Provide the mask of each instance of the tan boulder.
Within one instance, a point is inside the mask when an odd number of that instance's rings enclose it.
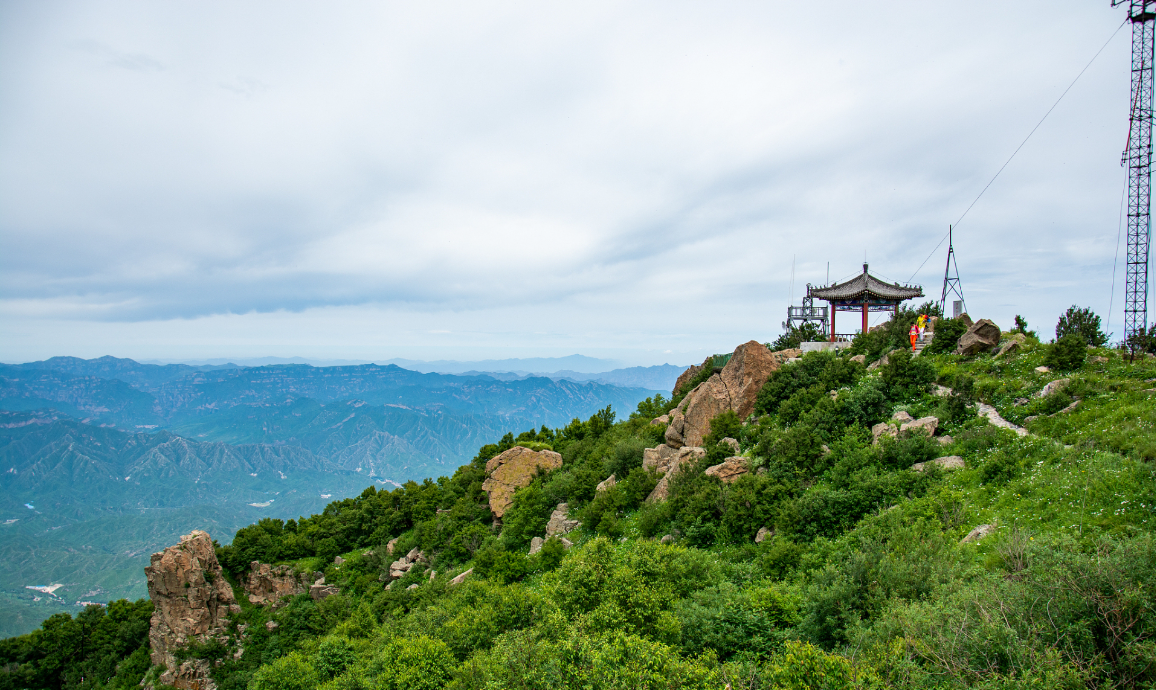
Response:
[[[914,418],[907,412],[903,410],[901,410],[894,413],[891,418],[893,420],[902,423],[913,421]]]
[[[936,429],[937,431],[939,421],[937,417],[932,416],[928,416],[918,419],[902,423],[899,429],[900,434],[907,435],[924,435],[929,437],[934,436]]]
[[[664,414],[652,420],[651,424],[656,426],[661,425],[666,425],[670,423],[670,414]]]
[[[710,432],[710,422],[714,417],[731,408],[731,397],[720,374],[715,374],[694,389],[685,399],[684,423],[681,432],[683,445],[695,447],[702,445],[704,439]],[[674,427],[677,417],[674,417],[668,431]]]
[[[683,434],[686,424],[685,416],[681,409],[674,409],[670,415],[668,425],[664,433],[665,444],[675,448],[685,445]],[[685,398],[683,402],[687,402]]]
[[[981,319],[970,326],[966,332],[960,337],[955,351],[956,355],[973,355],[990,350],[998,344],[1001,336],[1001,332],[998,326],[988,319]]]
[[[1034,397],[1039,398],[1046,397],[1067,387],[1070,383],[1070,378],[1061,378],[1050,382],[1044,386],[1041,390],[1034,394]]]
[[[935,464],[946,470],[963,469],[967,466],[962,457],[957,455],[945,456],[933,459],[928,463],[915,463],[911,469],[918,472],[922,472],[924,468],[927,464]]]
[[[297,572],[292,566],[284,565],[275,566],[253,561],[250,570],[241,583],[250,603],[257,605],[271,604],[274,609],[283,604],[282,599],[309,591],[310,585],[319,577],[320,573]]]
[[[449,585],[458,585],[465,581],[466,578],[473,573],[473,568],[471,568],[454,577],[454,578],[449,581]]]
[[[768,528],[764,526],[759,529],[755,537],[755,543],[761,543],[770,537],[774,536],[774,530]]]
[[[319,601],[329,597],[340,593],[340,589],[335,585],[325,583],[321,581],[310,586],[309,592],[311,597],[314,601]]]
[[[534,555],[540,551],[544,545],[545,541],[543,538],[535,536],[531,540],[529,555]]]
[[[748,473],[748,468],[747,459],[740,456],[735,456],[726,458],[723,463],[710,467],[705,470],[705,475],[717,477],[724,483],[733,483],[741,476]]]
[[[230,612],[240,612],[231,587],[225,579],[216,557],[211,538],[206,532],[198,530],[181,537],[180,543],[152,555],[149,566],[144,567],[148,592],[154,606],[149,633],[151,663],[166,667],[160,678],[162,683],[184,690],[215,690],[216,686],[209,674],[208,662],[200,660],[177,661],[173,652],[192,643],[200,643],[223,636],[227,629],[227,617]]]
[[[741,449],[739,441],[733,438],[729,437],[724,437],[720,442],[720,443],[729,447],[732,451],[734,455],[738,455],[741,451]]]
[[[878,443],[881,437],[885,435],[896,439],[898,435],[898,428],[886,422],[882,422],[873,426],[871,430],[872,436],[872,441],[873,445]]]
[[[850,357],[850,361],[858,363],[865,366],[866,358],[866,354],[858,354]]]
[[[994,532],[998,528],[993,524],[983,524],[976,527],[967,534],[961,541],[961,543],[970,543],[977,542],[986,536]]]
[[[546,537],[565,534],[577,528],[581,523],[577,520],[568,519],[568,503],[559,503],[553,511],[546,527]]]
[[[599,483],[596,487],[596,493],[604,492],[612,488],[616,485],[616,475],[612,474],[611,476]]]
[[[494,516],[498,518],[502,517],[512,502],[515,490],[527,486],[538,471],[559,469],[564,461],[559,453],[547,450],[535,451],[520,446],[516,446],[488,460],[486,467],[487,477],[481,488],[489,494],[489,505]]]
[[[654,468],[664,472],[662,477],[646,500],[651,503],[665,501],[669,496],[669,485],[674,475],[684,467],[693,464],[705,456],[705,449],[698,447],[685,447],[677,449],[677,453],[672,456],[668,454],[663,458],[668,462],[664,465],[655,465]]]
[[[753,340],[737,347],[721,373],[721,378],[730,398],[730,408],[744,421],[753,412],[758,393],[771,374],[780,368],[781,360],[764,345]]]
[[[1016,333],[1011,336],[999,349],[995,356],[997,358],[1012,354],[1022,349],[1026,341],[1026,336],[1022,333]]]

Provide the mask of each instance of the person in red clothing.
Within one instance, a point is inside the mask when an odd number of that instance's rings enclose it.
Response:
[[[909,336],[912,350],[914,352],[916,348],[916,343],[919,336],[919,329],[917,323],[913,323],[913,324],[909,332]]]

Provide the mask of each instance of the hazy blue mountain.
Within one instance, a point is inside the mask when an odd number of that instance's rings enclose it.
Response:
[[[587,373],[606,371],[614,368],[619,362],[612,360],[594,358],[576,354],[571,356],[548,358],[517,358],[497,360],[462,361],[447,360],[425,361],[396,358],[384,361],[388,364],[394,364],[411,370],[429,373],[461,373],[473,371],[482,372],[514,372],[518,373],[547,372],[570,370]]]
[[[504,380],[488,375],[459,376],[411,371],[392,365],[314,367],[296,364],[255,367],[144,364],[110,357],[93,360],[59,357],[21,365],[0,365],[0,636],[25,632],[58,610],[77,611],[76,601],[145,596],[142,569],[151,553],[199,526],[226,543],[238,528],[266,516],[286,519],[321,511],[330,501],[359,494],[367,485],[389,486],[448,474],[475,455],[477,448],[506,434],[546,425],[558,427],[610,405],[623,417],[656,391],[533,375]],[[61,583],[60,598],[35,594],[25,586]]]
[[[549,377],[556,379],[563,378],[579,381],[593,381],[606,384],[631,388],[642,388],[666,392],[668,396],[678,377],[688,367],[666,364],[647,367],[632,367],[597,373],[583,373],[575,371],[555,371]]]

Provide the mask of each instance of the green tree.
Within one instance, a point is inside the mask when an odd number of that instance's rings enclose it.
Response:
[[[1078,336],[1090,347],[1101,347],[1108,341],[1108,336],[1102,332],[1100,318],[1089,308],[1079,308],[1073,305],[1061,316],[1057,324],[1055,333],[1057,341],[1067,335],[1073,334]]]
[[[767,346],[773,351],[788,349],[798,348],[802,342],[809,342],[825,340],[826,336],[818,324],[807,322],[798,327],[793,326],[780,335],[777,339]]]
[[[1064,371],[1073,371],[1083,366],[1087,355],[1087,345],[1083,337],[1076,333],[1068,333],[1061,337],[1053,344],[1049,346],[1045,355],[1045,365]]]

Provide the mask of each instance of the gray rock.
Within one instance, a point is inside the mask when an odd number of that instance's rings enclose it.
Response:
[[[755,543],[761,543],[769,537],[774,536],[774,531],[764,526],[759,529],[755,537]]]
[[[473,568],[470,568],[450,580],[449,585],[455,586],[461,584],[467,577],[473,573]]]
[[[1035,395],[1036,398],[1042,398],[1064,389],[1070,384],[1070,378],[1061,378],[1050,382],[1047,384],[1039,391]]]
[[[665,414],[652,420],[651,423],[653,425],[665,425],[669,424],[670,420],[670,414]]]
[[[951,445],[954,441],[953,437],[949,435],[944,435],[937,438],[937,441],[942,445]]]
[[[1051,371],[1049,367],[1045,366],[1038,366],[1034,368],[1034,372],[1041,373],[1048,373]]]
[[[858,354],[860,355],[855,355],[850,358],[850,361],[859,363],[860,364],[865,364],[866,358],[865,354]]]
[[[604,492],[612,488],[616,485],[616,475],[612,473],[612,475],[598,484],[596,488],[596,493]]]
[[[410,585],[405,589],[410,590],[418,589],[419,585],[415,583]]]
[[[322,584],[315,584],[310,587],[310,596],[315,601],[319,601],[329,597],[341,593],[338,587],[334,585]]]
[[[544,538],[538,537],[533,537],[530,546],[529,555],[534,555],[539,552],[542,548],[545,542]]]
[[[1010,339],[1001,346],[995,356],[997,358],[1012,354],[1022,349],[1026,341],[1026,336],[1021,333],[1016,333],[1010,337]]]
[[[734,455],[739,455],[741,452],[740,444],[736,439],[729,437],[724,437],[719,443],[729,446],[731,448]]]
[[[987,535],[992,533],[996,530],[996,526],[992,524],[981,524],[969,532],[961,541],[961,543],[970,543],[977,542]]]
[[[1006,428],[1014,431],[1020,436],[1026,436],[1028,432],[1024,429],[1009,422],[1002,417],[995,408],[984,403],[977,403],[977,408],[980,416],[987,418],[991,424],[1001,428]]]
[[[895,421],[899,421],[901,424],[907,422],[913,421],[914,419],[909,413],[903,410],[901,410],[896,412],[892,415],[891,419]]]
[[[345,563],[345,559],[340,556],[336,556],[334,560],[334,564],[335,566],[339,566]]]
[[[581,525],[579,521],[568,518],[568,504],[560,502],[552,513],[546,528],[546,534],[547,538],[551,536],[564,534],[569,532]]]
[[[670,534],[666,534],[661,538],[660,543],[665,544],[669,544],[673,542],[673,536]]]

